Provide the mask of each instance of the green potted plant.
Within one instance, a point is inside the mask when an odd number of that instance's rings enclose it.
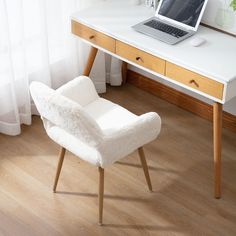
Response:
[[[233,28],[235,24],[235,12],[233,11],[236,11],[236,0],[226,0],[222,2],[222,7],[219,8],[217,12],[215,21],[217,25],[224,29],[228,30]]]
[[[236,0],[232,0],[230,4],[230,6],[235,12],[236,10]]]

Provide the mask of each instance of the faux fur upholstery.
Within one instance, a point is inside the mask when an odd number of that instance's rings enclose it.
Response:
[[[97,166],[105,167],[112,164],[128,155],[140,147],[156,139],[160,131],[161,125],[161,120],[159,116],[153,112],[138,116],[132,113],[120,106],[109,101],[99,97],[95,89],[92,81],[87,77],[81,76],[68,83],[55,91],[43,84],[38,82],[32,82],[30,86],[31,94],[38,110],[43,120],[45,129],[50,138],[82,159]]]
[[[79,77],[66,84],[57,90],[57,92],[61,94],[79,104],[82,106],[85,106],[99,98],[99,97],[96,91],[95,87],[93,83],[90,79],[86,79],[89,77],[80,76],[82,77]]]

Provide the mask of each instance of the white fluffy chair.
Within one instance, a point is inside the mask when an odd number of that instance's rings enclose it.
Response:
[[[156,139],[160,131],[161,125],[161,119],[157,114],[152,112],[139,116],[132,113],[118,105],[99,97],[91,80],[87,77],[81,76],[66,84],[56,91],[39,82],[32,82],[30,86],[31,95],[42,118],[44,126],[49,137],[61,146],[60,157],[59,161],[53,189],[55,193],[61,169],[63,162],[66,149],[68,150],[83,160],[88,162],[98,167],[100,176],[99,177],[99,225],[103,224],[102,223],[104,184],[104,168],[125,157],[137,149],[138,150],[146,179],[150,192],[152,188],[147,165],[142,146]]]

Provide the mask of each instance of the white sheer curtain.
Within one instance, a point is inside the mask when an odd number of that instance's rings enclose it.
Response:
[[[43,82],[54,88],[56,88],[80,74],[85,63],[88,48],[73,37],[70,33],[70,14],[76,11],[103,0],[0,0],[0,133],[15,135],[20,134],[20,124],[31,124],[31,109],[34,113],[34,108],[31,104],[30,96],[28,88],[31,81],[35,80]],[[98,76],[105,78],[105,71],[99,70]],[[99,81],[98,77],[97,85],[101,87],[105,86],[104,81]],[[105,69],[105,61],[101,60],[104,65]],[[93,69],[93,75],[97,73]]]

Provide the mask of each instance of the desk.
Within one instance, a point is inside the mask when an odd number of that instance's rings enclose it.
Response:
[[[190,45],[190,38],[176,45],[171,46],[149,37],[134,31],[131,26],[136,24],[152,16],[153,12],[143,6],[127,6],[119,2],[117,3],[104,3],[88,9],[75,13],[71,19],[72,33],[91,45],[91,49],[86,67],[84,71],[84,75],[89,75],[95,59],[98,49],[103,51],[128,63],[164,79],[179,86],[210,99],[213,101],[213,125],[214,167],[214,179],[215,183],[214,194],[215,198],[221,198],[221,143],[222,121],[222,105],[236,96],[236,39],[232,37],[201,26],[197,34],[202,37],[208,40],[202,47],[195,48]]]

